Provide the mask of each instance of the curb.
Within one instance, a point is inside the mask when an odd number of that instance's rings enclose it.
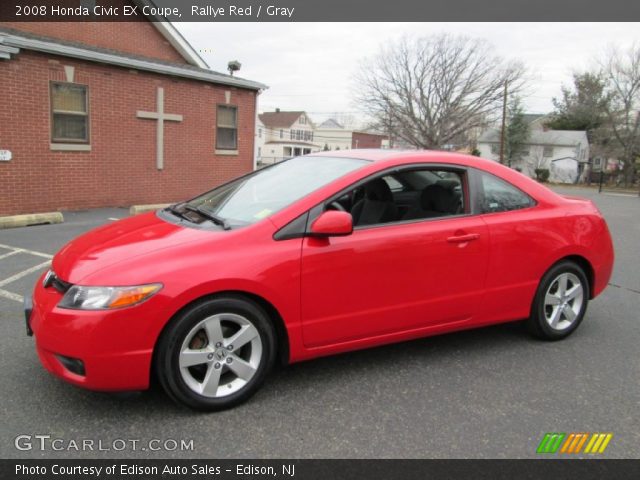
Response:
[[[56,224],[64,222],[64,218],[61,212],[49,212],[47,213],[40,213],[0,217],[0,229],[4,229],[29,226],[45,224]]]
[[[131,206],[128,213],[132,216],[168,207],[171,204],[167,203],[168,204],[159,204],[137,205]]]

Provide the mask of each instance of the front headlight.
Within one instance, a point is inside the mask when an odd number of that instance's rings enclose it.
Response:
[[[126,307],[138,304],[146,300],[155,294],[162,288],[162,284],[151,284],[147,285],[118,287],[74,286],[70,287],[58,305],[59,308],[86,310],[106,310]]]

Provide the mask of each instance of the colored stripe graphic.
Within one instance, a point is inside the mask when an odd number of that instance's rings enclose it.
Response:
[[[567,453],[571,454],[575,453],[579,453],[583,445],[588,437],[588,433],[571,433],[567,438],[560,451],[560,453]]]
[[[547,433],[543,438],[537,450],[537,453],[556,453],[562,441],[566,435],[565,433]]]
[[[537,453],[542,454],[552,454],[556,453],[569,454],[577,454],[581,452],[589,454],[600,454],[605,451],[613,436],[612,433],[565,433],[550,432],[545,434],[537,449]]]
[[[603,453],[606,449],[613,436],[613,433],[594,433],[588,443],[584,453],[594,454],[595,453]]]

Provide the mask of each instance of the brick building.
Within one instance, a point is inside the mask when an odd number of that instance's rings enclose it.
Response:
[[[389,148],[389,143],[388,145],[389,138],[387,135],[383,135],[363,132],[356,132],[354,131],[352,135],[352,141],[351,148],[355,149],[384,148]]]
[[[141,22],[43,23],[0,23],[0,215],[98,207],[169,202],[185,199],[252,169],[257,95],[265,85],[212,71],[170,23]]]

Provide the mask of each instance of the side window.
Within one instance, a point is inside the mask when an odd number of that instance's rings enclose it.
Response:
[[[488,213],[501,212],[521,209],[533,206],[535,203],[529,196],[516,187],[502,180],[491,174],[480,172],[481,182],[483,192],[480,203],[481,213]]]
[[[346,211],[351,213],[355,227],[433,218],[463,214],[465,204],[463,174],[453,170],[417,169],[415,170],[405,170],[373,178],[328,204],[326,208]]]

